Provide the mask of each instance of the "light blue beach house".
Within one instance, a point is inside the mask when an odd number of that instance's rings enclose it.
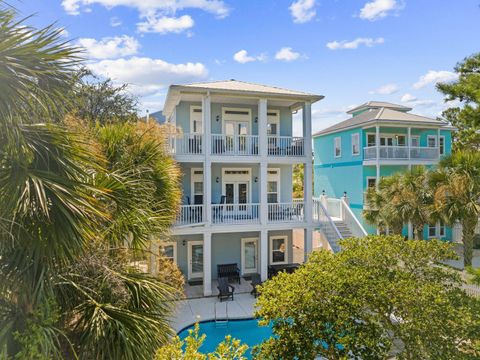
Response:
[[[183,202],[169,243],[162,242],[163,253],[176,262],[192,286],[203,286],[201,295],[207,296],[216,291],[216,282],[219,272],[234,278],[238,275],[241,279],[255,273],[260,274],[262,280],[266,279],[269,271],[284,268],[295,262],[294,255],[300,248],[294,244],[294,232],[302,234],[301,256],[312,250],[312,234],[318,226],[313,220],[311,104],[320,100],[324,97],[304,92],[233,80],[182,85],[173,85],[169,87],[163,112],[168,124],[174,132],[169,138],[169,148],[182,170]],[[305,164],[304,198],[292,199],[292,177],[294,164]],[[302,135],[294,136],[292,115],[295,111],[302,114]]]
[[[443,121],[410,113],[411,107],[384,102],[372,101],[349,110],[350,118],[314,134],[314,192],[317,197],[324,194],[329,198],[339,198],[346,195],[351,209],[368,233],[376,233],[377,229],[366,224],[361,215],[364,204],[364,196],[368,187],[375,186],[379,179],[410,168],[417,165],[435,166],[441,157],[451,152],[451,127]],[[424,234],[425,239],[435,237],[450,240],[452,236],[451,230],[440,223],[425,225]],[[405,229],[406,234],[411,233],[411,229]]]

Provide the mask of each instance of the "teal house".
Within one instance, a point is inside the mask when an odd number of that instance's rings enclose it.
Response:
[[[325,195],[330,198],[339,198],[346,195],[351,209],[368,233],[376,233],[377,229],[366,223],[362,217],[365,193],[368,187],[375,186],[379,179],[418,165],[429,167],[437,165],[441,157],[451,152],[451,135],[452,127],[444,121],[413,114],[410,107],[384,102],[371,101],[347,111],[351,117],[313,135],[314,147],[314,190],[315,196]],[[451,229],[440,223],[425,224],[424,235],[425,239],[436,238],[451,240]],[[405,236],[412,230],[405,227]]]

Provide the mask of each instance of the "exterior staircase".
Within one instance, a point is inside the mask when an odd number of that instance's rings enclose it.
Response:
[[[343,220],[335,220],[333,221],[341,236],[345,239],[345,238],[349,238],[354,236],[351,231],[347,224],[344,223]]]

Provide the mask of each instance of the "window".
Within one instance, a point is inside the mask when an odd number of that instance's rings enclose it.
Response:
[[[176,243],[172,242],[170,243],[165,243],[160,246],[160,251],[163,256],[168,259],[174,262],[176,262]]]
[[[440,155],[444,155],[445,153],[445,136],[440,136],[439,140],[440,154]]]
[[[430,147],[437,147],[437,145],[436,136],[428,136],[427,141],[427,146]]]
[[[267,202],[270,203],[278,203],[279,201],[279,185],[280,177],[279,179],[280,170],[278,169],[268,169],[268,175],[267,173],[268,178],[267,185]]]
[[[380,138],[380,146],[393,146],[393,137],[385,136],[381,137]]]
[[[405,135],[398,135],[396,136],[397,144],[395,145],[400,146],[405,146],[406,144],[406,139]]]
[[[360,151],[359,134],[357,133],[353,134],[352,135],[352,155],[359,155]]]
[[[367,186],[368,188],[372,188],[376,186],[376,178],[374,177],[368,177],[367,180]]]
[[[270,239],[270,246],[271,250],[270,255],[270,264],[280,264],[287,263],[287,236],[271,236]]]
[[[340,137],[336,137],[335,139],[334,137],[334,156],[337,157],[341,157],[341,139]]]
[[[420,140],[419,136],[411,136],[411,147],[419,147],[420,145]]]
[[[370,147],[376,146],[376,135],[374,134],[367,134],[367,146]]]
[[[428,238],[444,238],[446,235],[446,227],[444,223],[440,221],[435,224],[429,224],[428,227]]]
[[[190,204],[197,205],[203,204],[203,171],[202,169],[194,168],[192,171],[191,189],[192,203],[189,198],[188,200],[187,198],[187,204],[190,205]]]
[[[267,135],[273,135],[278,136],[279,134],[279,111],[277,110],[271,110],[267,112]]]
[[[202,108],[198,106],[191,106],[190,111],[190,124],[191,128],[190,129],[192,134],[200,134],[203,132],[202,123]]]

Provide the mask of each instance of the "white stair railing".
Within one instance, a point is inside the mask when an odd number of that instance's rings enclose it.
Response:
[[[318,223],[322,232],[326,238],[331,247],[333,252],[337,252],[340,251],[340,247],[338,243],[339,240],[343,239],[343,238],[328,212],[322,203],[322,199],[318,198],[313,198],[313,212],[314,222]]]
[[[368,235],[363,226],[353,212],[350,207],[343,197],[340,202],[341,208],[341,219],[347,226],[354,237],[363,237]]]

